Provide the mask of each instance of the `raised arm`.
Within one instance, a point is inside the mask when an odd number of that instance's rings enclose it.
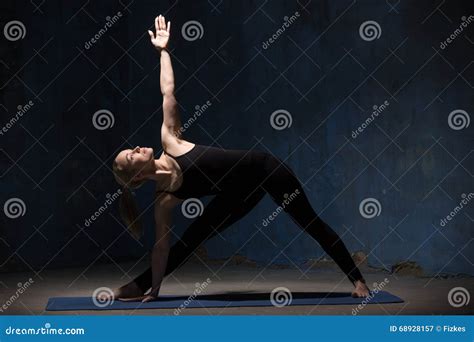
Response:
[[[154,35],[152,31],[148,31],[152,43],[159,52],[160,54],[160,87],[163,98],[163,122],[161,130],[162,142],[166,149],[165,145],[176,142],[176,139],[181,139],[181,123],[177,103],[174,94],[175,85],[174,76],[170,55],[167,49],[170,33],[170,21],[166,24],[165,18],[161,15],[154,19],[156,32]]]
[[[162,137],[169,138],[167,135],[171,135],[172,138],[181,138],[181,122],[177,102],[174,95],[174,76],[169,53],[166,49],[162,49],[160,55],[161,66],[160,85],[163,97],[163,114]]]

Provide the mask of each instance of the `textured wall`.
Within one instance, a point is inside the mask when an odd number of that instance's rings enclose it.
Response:
[[[474,20],[471,1],[400,1],[392,4],[382,1],[247,1],[133,1],[75,2],[2,2],[1,28],[14,19],[20,21],[26,33],[22,40],[8,32],[1,37],[1,126],[13,123],[0,135],[1,197],[2,206],[12,198],[24,206],[21,217],[5,211],[0,216],[1,270],[32,269],[70,265],[89,266],[96,263],[143,257],[152,243],[152,184],[136,191],[147,229],[147,238],[138,243],[129,236],[118,218],[117,201],[88,226],[84,222],[119,189],[111,174],[111,163],[118,150],[135,145],[152,146],[160,152],[159,129],[162,117],[158,76],[159,62],[146,33],[156,15],[163,12],[172,22],[171,47],[183,122],[194,116],[196,106],[211,104],[185,131],[186,138],[197,143],[234,148],[254,148],[271,152],[292,166],[317,212],[340,234],[351,251],[365,250],[372,265],[387,268],[401,260],[414,260],[430,273],[473,273],[473,184],[472,123],[474,71],[473,64]],[[268,197],[246,218],[206,244],[210,257],[226,257],[237,252],[266,265],[272,263],[297,264],[324,252],[283,214],[264,228],[261,221],[277,208]],[[94,113],[102,109],[110,111],[113,122],[97,129],[93,122]],[[175,230],[180,233],[189,222],[177,209]],[[200,39],[181,30],[192,19]],[[465,205],[444,223],[440,222],[460,204],[465,195]],[[276,110],[276,117],[290,119],[272,122],[271,117]]]

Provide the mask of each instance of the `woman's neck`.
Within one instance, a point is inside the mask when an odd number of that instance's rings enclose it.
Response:
[[[163,156],[158,159],[155,159],[154,164],[154,171],[149,175],[149,179],[155,180],[157,183],[157,187],[163,190],[167,190],[171,189],[176,182],[177,178],[176,165],[174,165],[172,160],[171,160],[165,156]]]

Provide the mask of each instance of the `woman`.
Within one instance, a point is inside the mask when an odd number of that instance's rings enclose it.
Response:
[[[121,203],[122,216],[133,233],[138,237],[140,230],[137,219],[138,214],[129,188],[137,188],[149,180],[155,181],[157,197],[154,210],[156,225],[156,242],[152,251],[152,266],[141,275],[129,283],[114,291],[114,297],[123,299],[149,301],[157,298],[163,277],[170,273],[183,263],[201,243],[223,230],[244,216],[268,193],[277,204],[281,205],[299,227],[304,230],[320,243],[326,253],[332,257],[353,284],[355,288],[352,295],[356,297],[366,297],[369,291],[362,276],[341,239],[313,210],[299,182],[287,165],[268,153],[257,151],[235,150],[226,150],[195,144],[183,139],[181,135],[181,124],[174,92],[174,76],[170,56],[166,48],[170,34],[170,22],[166,23],[164,17],[160,15],[155,20],[156,33],[148,31],[152,43],[159,52],[161,65],[160,85],[163,96],[163,123],[161,129],[161,139],[164,152],[155,160],[152,148],[138,147],[121,151],[117,156],[113,165],[115,178],[124,188]],[[171,249],[169,245],[172,209],[186,198],[197,198],[206,195],[215,195],[203,212],[188,228],[181,239]],[[150,286],[152,290],[145,295]],[[286,199],[292,194],[291,201]]]

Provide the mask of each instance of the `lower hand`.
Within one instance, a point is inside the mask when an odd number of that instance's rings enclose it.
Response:
[[[146,295],[142,300],[143,304],[144,303],[157,300],[158,297],[153,295]]]
[[[365,280],[358,280],[354,282],[354,286],[355,288],[352,293],[352,297],[357,298],[367,297],[370,293],[370,289],[367,286],[365,282]]]
[[[134,297],[118,298],[118,300],[125,302],[135,302],[139,301],[143,302],[143,303],[152,301],[157,300],[158,297],[153,295],[144,295],[142,296]]]

